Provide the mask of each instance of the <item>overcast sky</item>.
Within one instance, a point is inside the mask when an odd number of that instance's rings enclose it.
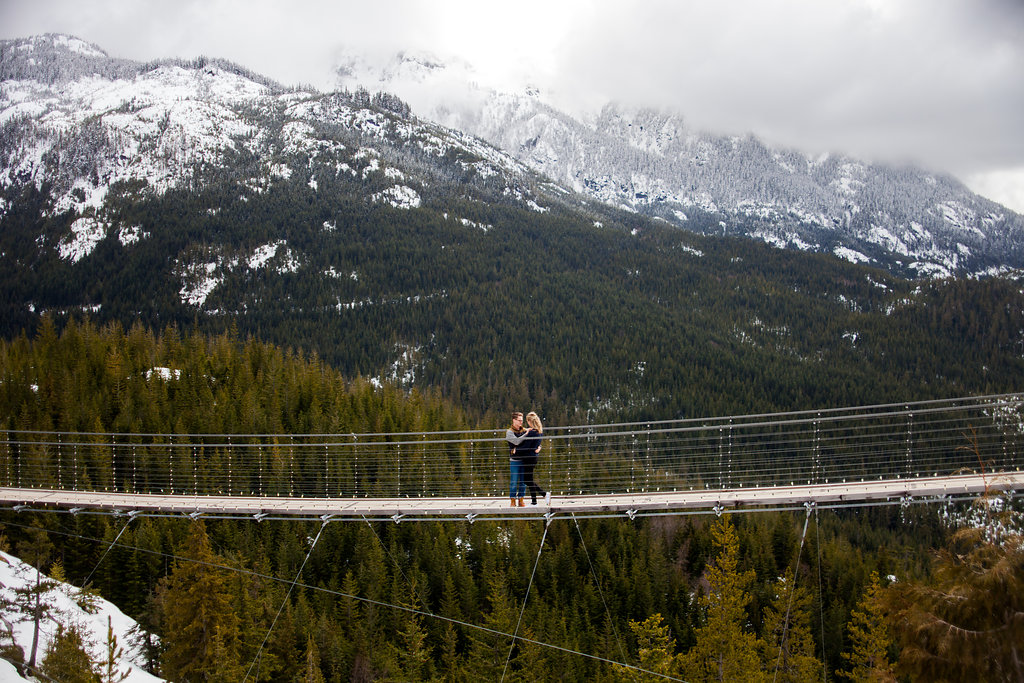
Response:
[[[956,175],[978,191],[1024,213],[1024,0],[537,0],[502,3],[473,0],[0,0],[0,38],[17,38],[48,32],[70,33],[99,46],[112,56],[141,60],[169,57],[224,57],[286,84],[311,84],[323,89],[333,88],[332,69],[342,50],[364,52],[374,59],[401,50],[428,50],[440,57],[459,56],[473,64],[485,80],[521,84],[525,78],[548,91],[566,107],[584,107],[610,99],[677,110],[695,127],[733,134],[753,133],[767,141],[813,152],[842,151],[871,161],[910,162]]]

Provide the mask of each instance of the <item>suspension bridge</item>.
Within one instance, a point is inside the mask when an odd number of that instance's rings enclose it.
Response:
[[[624,515],[629,517],[815,506],[830,507],[951,500],[998,492],[1012,495],[1024,489],[1024,457],[1022,450],[1024,395],[1001,395],[782,413],[628,423],[546,427],[536,478],[553,496],[550,503],[510,508],[508,489],[508,451],[502,430],[359,434],[148,434],[7,430],[0,433],[0,508],[125,516],[209,517],[246,519],[375,520],[433,520],[522,519]]]

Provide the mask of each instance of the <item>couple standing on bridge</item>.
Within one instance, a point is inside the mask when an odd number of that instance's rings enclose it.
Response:
[[[525,488],[530,490],[532,505],[537,505],[537,494],[543,495],[546,506],[550,504],[550,492],[544,492],[534,481],[534,472],[540,451],[543,428],[540,417],[532,411],[525,416],[529,428],[524,428],[522,412],[513,412],[511,426],[506,432],[506,440],[509,444],[510,452],[510,494],[511,506],[524,507]]]

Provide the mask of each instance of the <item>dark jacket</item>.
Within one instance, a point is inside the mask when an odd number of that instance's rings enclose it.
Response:
[[[542,437],[542,433],[534,429],[530,429],[523,441],[515,447],[515,458],[521,460],[532,459],[536,459],[537,455],[536,451],[540,446]]]
[[[525,452],[519,450],[524,441],[529,437],[528,430],[516,433],[510,427],[506,432],[506,440],[509,444],[510,450],[510,460],[520,460]]]

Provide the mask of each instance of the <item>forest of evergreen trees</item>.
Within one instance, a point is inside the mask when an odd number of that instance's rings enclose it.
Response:
[[[998,521],[990,505],[982,531],[1004,529],[1002,538],[954,528],[936,504],[799,513],[780,511],[658,518],[457,523],[350,523],[266,522],[3,512],[3,544],[21,557],[78,585],[84,582],[141,622],[152,670],[174,681],[257,680],[284,681],[556,680],[561,681],[678,680],[1019,680],[1024,558],[1018,534]],[[457,429],[482,426],[441,395],[346,379],[318,358],[227,333],[219,335],[73,321],[59,330],[46,322],[34,336],[21,335],[0,344],[0,409],[4,429],[181,433],[324,432],[416,431],[434,423]],[[0,628],[0,650],[8,658],[26,657],[5,643]],[[168,379],[147,372],[157,366],[181,370]],[[12,605],[4,610],[13,620],[32,617]],[[964,638],[942,625],[950,623],[973,634]],[[75,650],[73,638],[63,638],[60,647]]]
[[[146,238],[126,247],[111,230],[90,255],[75,263],[60,259],[51,246],[62,240],[74,215],[48,215],[49,192],[29,186],[12,198],[0,224],[0,334],[36,333],[45,314],[59,327],[86,311],[95,320],[219,333],[231,331],[316,356],[348,377],[408,379],[406,386],[430,387],[479,416],[530,406],[555,423],[707,416],[842,406],[1015,391],[1023,372],[1024,295],[1015,281],[1001,278],[913,282],[828,257],[779,250],[747,240],[702,237],[628,215],[607,216],[607,227],[595,227],[584,213],[557,208],[543,215],[499,202],[485,203],[439,194],[414,211],[369,206],[359,196],[366,182],[317,176],[317,193],[299,176],[261,193],[242,193],[232,181],[148,199],[129,186],[112,187],[104,219],[112,225],[138,226]],[[213,264],[218,283],[200,305],[186,304],[182,295],[196,264]],[[279,243],[283,253],[262,268],[245,267],[257,247]],[[460,221],[497,227],[486,231]],[[282,269],[285,258],[299,265]]]

